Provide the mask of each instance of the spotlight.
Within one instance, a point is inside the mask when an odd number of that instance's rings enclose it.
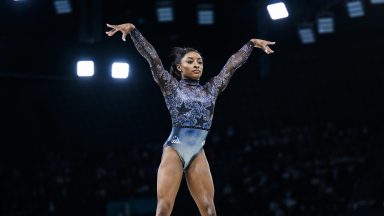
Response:
[[[172,22],[174,19],[174,13],[173,9],[172,2],[168,1],[158,1],[156,4],[157,18],[159,23],[160,22]]]
[[[78,61],[77,64],[77,75],[80,77],[86,77],[93,76],[94,74],[94,62],[89,60],[85,61]]]
[[[72,12],[72,9],[71,4],[69,0],[54,0],[54,4],[56,11],[57,14],[67,14]]]
[[[286,7],[284,3],[282,2],[278,2],[280,3],[271,4],[267,6],[267,9],[271,18],[274,20],[275,20],[288,17],[289,15]]]
[[[212,5],[206,4],[202,4],[204,5],[199,5],[197,8],[197,20],[199,25],[213,25],[214,23],[214,9]]]
[[[311,24],[303,24],[299,26],[298,31],[298,32],[300,39],[303,44],[307,44],[314,43],[316,41],[315,34],[313,29],[313,25]]]
[[[129,65],[128,63],[116,62],[112,64],[112,77],[115,78],[120,79],[124,79],[128,77],[129,73]]]
[[[373,4],[383,4],[384,2],[384,0],[371,0],[370,2]]]
[[[317,29],[319,34],[325,34],[334,33],[334,20],[332,16],[322,16],[317,18]]]
[[[347,2],[347,8],[350,18],[351,18],[361,17],[365,15],[363,5],[361,0],[351,0]]]

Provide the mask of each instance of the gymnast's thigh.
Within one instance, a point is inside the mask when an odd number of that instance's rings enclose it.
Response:
[[[173,148],[169,147],[164,147],[160,165],[158,170],[157,179],[157,193],[158,199],[165,199],[173,202],[175,198],[179,188],[183,173],[183,167],[180,159],[177,153]]]

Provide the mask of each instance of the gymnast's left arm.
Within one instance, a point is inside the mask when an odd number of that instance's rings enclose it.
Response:
[[[219,74],[214,77],[208,82],[216,89],[219,94],[225,89],[229,82],[235,71],[245,63],[252,51],[254,47],[262,49],[266,54],[270,54],[274,52],[268,45],[273,45],[276,43],[270,41],[259,39],[253,38],[248,41],[243,47],[230,57],[222,69]]]

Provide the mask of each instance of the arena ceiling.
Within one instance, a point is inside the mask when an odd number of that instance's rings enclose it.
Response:
[[[114,23],[133,22],[154,45],[160,49],[160,55],[165,55],[172,46],[192,46],[202,49],[228,49],[228,51],[236,49],[245,41],[252,37],[263,35],[271,40],[277,41],[281,46],[294,47],[302,46],[296,30],[301,23],[315,23],[318,16],[324,14],[332,14],[335,19],[335,33],[331,35],[319,36],[317,43],[330,39],[341,40],[355,38],[368,41],[382,38],[384,30],[384,5],[373,5],[367,0],[363,1],[366,13],[364,17],[353,19],[349,18],[346,8],[345,1],[336,0],[332,1],[312,0],[284,0],[288,8],[290,15],[287,19],[272,21],[266,12],[266,6],[270,1],[232,0],[210,1],[173,1],[175,20],[170,23],[158,23],[156,16],[156,1],[152,0],[131,1],[121,0],[110,0],[86,1],[81,5],[80,1],[71,1],[73,11],[69,14],[57,15],[52,0],[37,1],[27,0],[18,1],[6,0],[1,3],[2,32],[0,42],[2,59],[0,67],[2,74],[12,73],[23,74],[46,74],[66,76],[68,72],[69,66],[77,58],[83,54],[93,53],[114,54],[123,52],[118,44],[120,37],[112,39],[106,37],[103,32],[107,30],[104,23]],[[211,26],[199,26],[196,22],[196,6],[201,3],[209,3],[215,6],[215,24]]]

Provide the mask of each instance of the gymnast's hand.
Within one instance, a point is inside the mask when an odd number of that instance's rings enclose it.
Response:
[[[123,23],[125,24],[113,25],[107,24],[107,26],[111,28],[111,30],[106,32],[107,35],[111,37],[112,36],[117,32],[119,31],[122,32],[122,40],[124,41],[126,40],[126,36],[136,27],[133,24],[129,23]]]
[[[265,52],[265,53],[270,54],[274,52],[268,45],[274,45],[275,43],[276,42],[266,41],[268,40],[256,39],[251,39],[251,42],[255,45],[253,46],[261,49]]]

